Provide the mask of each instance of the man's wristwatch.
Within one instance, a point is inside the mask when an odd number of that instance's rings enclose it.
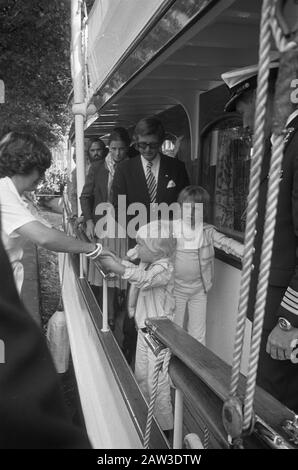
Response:
[[[286,319],[282,317],[279,317],[278,322],[278,326],[284,331],[290,331],[293,327],[291,323]]]

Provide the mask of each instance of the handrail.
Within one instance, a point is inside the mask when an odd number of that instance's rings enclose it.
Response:
[[[209,400],[213,399],[216,403],[218,399],[223,403],[229,395],[229,387],[231,371],[231,367],[204,346],[189,335],[181,328],[168,319],[155,318],[146,320],[146,326],[154,336],[167,347],[169,347],[172,353],[176,358],[171,359],[169,370],[170,374],[174,373],[174,379],[181,387],[183,392],[189,396],[189,384],[194,383],[194,378],[197,378],[197,382],[200,392],[207,386],[209,393]],[[293,412],[287,408],[269,394],[259,387],[257,387],[255,401],[256,424],[266,423],[268,429],[276,433],[276,441],[281,443],[277,445],[272,442],[271,447],[278,448],[284,448],[283,445],[287,448],[297,448],[289,441],[289,437],[285,431],[284,426],[287,421],[293,421]],[[217,416],[210,417],[213,421],[212,427],[217,429],[217,433],[222,439],[221,426],[221,411],[218,410]],[[245,377],[241,374],[239,392],[240,398],[244,396],[245,392]],[[200,407],[200,400],[206,405],[202,397],[199,393],[196,398],[192,400],[192,404],[195,408]],[[189,381],[181,380],[182,372],[193,378]],[[263,436],[259,431],[261,426],[255,425],[254,434]],[[176,359],[177,357],[182,363],[177,373]]]

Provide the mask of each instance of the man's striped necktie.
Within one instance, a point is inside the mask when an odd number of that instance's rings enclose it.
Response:
[[[150,200],[151,203],[155,203],[156,202],[157,190],[157,185],[156,180],[152,172],[152,167],[153,163],[151,162],[147,162],[146,167],[146,178],[147,184]]]

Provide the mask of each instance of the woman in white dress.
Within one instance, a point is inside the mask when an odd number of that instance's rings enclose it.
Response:
[[[62,252],[89,254],[93,257],[102,253],[102,246],[93,242],[84,242],[71,237],[60,231],[43,224],[41,220],[31,213],[23,197],[24,192],[35,190],[39,182],[43,178],[45,171],[51,166],[51,154],[46,145],[34,136],[28,133],[10,132],[0,142],[0,202],[1,224],[1,237],[13,269],[15,281],[19,292],[21,292],[24,276],[24,269],[22,263],[23,251],[22,246],[26,238],[38,245],[53,251]]]

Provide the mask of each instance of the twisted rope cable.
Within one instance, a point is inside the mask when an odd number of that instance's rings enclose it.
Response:
[[[168,373],[169,364],[171,359],[171,354],[170,349],[167,348],[165,351],[166,351],[162,368],[164,369],[165,373]]]
[[[164,367],[167,371],[171,355],[169,349],[165,347],[160,353],[156,359],[152,381],[153,382],[151,394],[148,409],[147,418],[144,436],[143,445],[144,449],[148,449],[149,447],[150,438],[153,419],[154,413],[154,408],[157,396],[158,386],[158,378],[160,370]]]
[[[244,403],[244,412],[243,429],[247,430],[250,426],[252,420],[253,410],[253,406],[256,384],[257,371],[264,317],[271,260],[274,237],[279,190],[280,174],[283,157],[284,140],[283,135],[275,137],[273,146],[273,150],[270,168],[266,209],[265,223],[258,283],[257,290],[255,312],[249,360],[249,368],[247,377],[245,398]]]
[[[272,0],[264,0],[262,10],[260,33],[259,60],[259,70],[256,103],[253,152],[251,161],[250,178],[245,239],[245,248],[241,280],[240,293],[234,348],[232,368],[230,390],[230,396],[236,396],[239,381],[241,361],[243,346],[247,308],[251,275],[251,271],[257,215],[261,168],[262,159],[264,151],[265,127],[266,105],[267,101],[271,42],[271,33],[270,24]]]
[[[210,439],[210,435],[209,430],[207,426],[205,426],[204,429],[204,438],[203,447],[205,450],[209,448]]]

